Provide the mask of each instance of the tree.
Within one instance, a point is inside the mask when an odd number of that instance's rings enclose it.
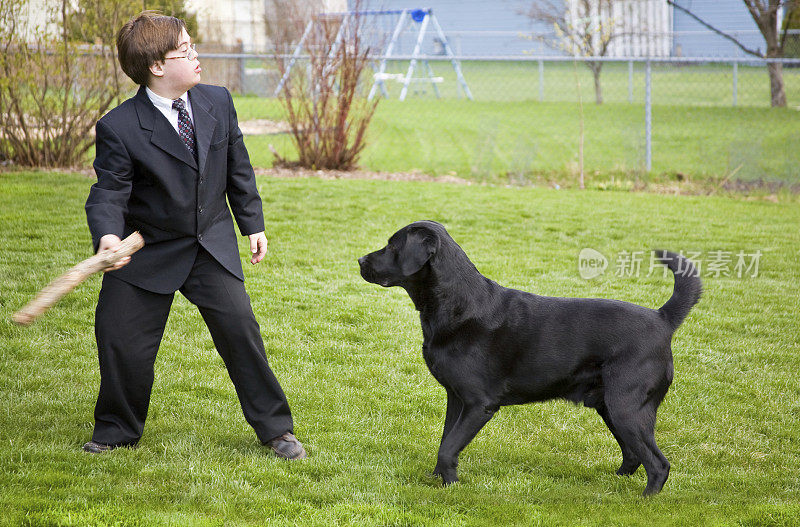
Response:
[[[534,34],[533,38],[554,49],[560,50],[574,56],[589,57],[602,57],[606,55],[613,40],[621,35],[618,22],[606,15],[613,12],[614,0],[576,0],[572,2],[541,0],[534,2],[522,13],[533,21],[546,23],[554,29],[554,33]],[[603,98],[600,77],[604,62],[587,60],[583,63],[591,70],[594,80],[596,104],[602,104]]]
[[[713,31],[734,43],[747,54],[766,59],[776,59],[783,58],[789,22],[794,19],[800,5],[799,0],[743,0],[744,4],[760,31],[766,42],[766,52],[762,52],[760,48],[754,50],[747,47],[734,37],[715,27],[692,12],[690,8],[681,5],[673,0],[666,0],[668,4],[685,13],[707,28]],[[785,107],[787,104],[783,76],[783,65],[779,62],[768,62],[767,69],[770,81],[771,103],[772,107]],[[779,27],[779,14],[783,14],[784,23]]]

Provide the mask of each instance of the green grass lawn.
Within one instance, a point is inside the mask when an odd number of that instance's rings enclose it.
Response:
[[[0,173],[0,524],[9,525],[691,525],[797,525],[800,520],[800,348],[797,228],[800,212],[795,204],[634,193],[464,186],[430,183],[259,179],[271,251],[261,265],[246,268],[247,284],[271,364],[293,407],[297,434],[312,453],[306,462],[288,463],[269,456],[244,421],[232,386],[197,311],[178,295],[156,365],[156,379],[147,426],[139,448],[94,457],[79,450],[91,434],[93,405],[99,380],[92,325],[100,277],[91,278],[28,329],[13,326],[8,318],[42,286],[92,251],[82,207],[92,179],[70,174]],[[614,440],[594,411],[560,402],[503,408],[461,455],[460,483],[445,489],[431,477],[444,415],[445,394],[423,365],[418,315],[402,289],[382,289],[360,279],[356,258],[382,246],[395,229],[417,219],[441,220],[483,273],[503,284],[546,295],[615,298],[657,308],[671,295],[672,279],[661,274],[581,280],[576,269],[579,250],[588,246],[608,255],[657,247],[700,251],[705,259],[713,250],[763,252],[757,278],[714,277],[703,271],[704,296],[674,337],[675,381],[660,410],[655,436],[673,468],[662,495],[643,500],[644,471],[626,479],[613,475],[622,457]]]
[[[581,122],[578,91],[583,101],[584,161],[588,181],[669,179],[680,173],[683,179],[706,181],[734,180],[800,183],[800,151],[797,147],[797,109],[800,102],[800,68],[784,68],[784,77],[789,109],[769,108],[769,83],[765,68],[739,65],[736,93],[738,107],[733,106],[733,71],[730,65],[674,65],[653,63],[652,70],[653,123],[652,128],[653,171],[646,173],[645,116],[645,76],[643,63],[635,63],[630,77],[627,63],[606,63],[601,77],[605,104],[595,105],[592,75],[583,64],[545,62],[541,81],[537,62],[501,62],[463,61],[462,68],[475,100],[460,99],[454,71],[448,62],[431,62],[435,75],[445,78],[440,87],[442,98],[437,100],[430,86],[416,85],[405,102],[398,101],[400,84],[388,81],[389,98],[381,101],[369,133],[361,164],[367,169],[381,171],[417,171],[434,175],[454,175],[473,180],[523,184],[556,181],[563,185],[576,180],[579,169],[579,142]],[[274,99],[239,95],[235,100],[240,120],[259,118],[285,120],[280,104]],[[272,143],[284,157],[295,158],[288,136],[255,136],[246,139],[255,165],[267,167],[274,163],[268,145]],[[407,62],[389,62],[387,72],[406,72]]]
[[[578,84],[582,98],[587,102],[595,101],[594,81],[590,70],[582,63],[544,61],[540,73],[538,61],[514,62],[461,61],[462,73],[476,101],[509,101],[532,100],[572,102],[577,100]],[[651,63],[653,104],[671,105],[728,106],[733,104],[734,79],[732,64],[685,64]],[[634,62],[632,73],[627,62],[608,62],[603,65],[601,79],[603,99],[607,102],[643,102],[645,95],[646,72],[644,62]],[[768,107],[770,103],[769,82],[766,68],[740,65],[737,74],[736,92],[738,105]],[[448,61],[430,62],[435,76],[443,77],[443,82],[437,85],[443,98],[456,98],[461,96],[454,69]],[[793,69],[785,68],[784,78],[787,97],[797,105],[800,100],[800,75]],[[408,68],[407,61],[388,62],[386,72],[406,74]],[[416,85],[417,96],[432,98],[435,93],[430,83]],[[395,80],[388,84],[390,97],[398,97],[402,85]],[[418,67],[415,77],[425,77],[423,67]]]
[[[573,103],[525,101],[488,102],[426,99],[401,102],[394,100],[381,101],[368,133],[368,142],[361,161],[363,168],[380,171],[416,171],[436,175],[456,175],[470,180],[526,184],[553,180],[564,184],[577,181],[580,121],[578,105]],[[644,107],[640,104],[608,103],[601,106],[584,104],[585,152],[586,181],[607,181],[612,177],[625,180],[672,179],[678,172],[690,180],[719,181],[729,177],[743,181],[764,180],[800,183],[800,149],[796,147],[798,113],[789,109],[674,106],[655,106],[653,110],[653,171],[645,173]],[[296,157],[288,136],[251,135],[246,141],[255,166],[271,166],[274,159],[267,145],[272,144],[284,157]],[[240,120],[255,118],[283,119],[281,107],[274,99],[242,97],[235,99]]]
[[[463,76],[475,100],[482,102],[501,102],[534,100],[548,102],[577,102],[578,86],[584,102],[593,102],[595,98],[594,82],[590,69],[581,63],[543,61],[541,75],[538,61],[461,61]],[[732,64],[664,63],[652,62],[652,95],[654,104],[674,106],[680,105],[703,106],[732,106],[736,89],[736,105],[748,107],[770,107],[770,88],[766,67],[739,65],[735,84]],[[614,103],[643,102],[645,95],[645,62],[634,62],[632,72],[627,62],[606,62],[602,67],[601,78],[603,100]],[[443,99],[456,99],[463,96],[454,70],[448,60],[429,61],[434,77],[442,77],[442,82],[436,84]],[[784,79],[788,102],[796,107],[800,103],[800,69],[784,67]],[[436,98],[431,83],[412,83],[407,100]],[[386,73],[406,75],[409,65],[408,61],[387,61]],[[391,80],[385,82],[389,97],[397,99],[403,86],[399,81]],[[254,68],[272,68],[275,64],[270,60],[261,64],[257,61],[247,65]],[[424,64],[419,61],[414,78],[427,77]],[[373,71],[370,67],[365,74],[365,81],[371,84]],[[305,63],[301,60],[294,71],[304,71]]]

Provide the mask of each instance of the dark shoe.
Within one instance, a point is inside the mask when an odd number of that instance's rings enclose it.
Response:
[[[83,450],[87,452],[96,454],[100,453],[104,453],[114,449],[122,447],[134,449],[137,448],[138,442],[123,444],[112,445],[95,442],[94,440],[88,442],[83,445]]]
[[[83,445],[83,450],[87,452],[96,454],[103,453],[107,452],[115,448],[115,446],[98,443],[94,441],[89,441]]]
[[[306,458],[307,456],[306,452],[302,445],[292,433],[288,432],[267,442],[267,446],[269,446],[277,456],[286,459],[293,460]]]

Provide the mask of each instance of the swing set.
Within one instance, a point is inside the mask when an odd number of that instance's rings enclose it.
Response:
[[[438,44],[441,48],[440,54],[449,57],[457,79],[460,95],[468,99],[474,100],[462,73],[460,63],[456,58],[441,26],[431,8],[415,9],[364,11],[353,11],[337,13],[324,13],[313,16],[306,26],[283,75],[274,92],[274,96],[278,96],[285,86],[293,67],[301,55],[312,32],[318,24],[335,20],[339,20],[339,27],[327,59],[332,59],[340,46],[345,44],[349,29],[359,17],[375,17],[377,27],[382,24],[388,30],[387,19],[395,21],[391,37],[378,64],[373,63],[373,83],[368,96],[369,100],[373,99],[379,89],[382,96],[388,98],[387,81],[395,81],[402,85],[398,100],[405,101],[412,83],[423,83],[431,85],[437,98],[441,98],[438,85],[444,82],[443,77],[435,76],[431,67],[422,50],[428,28],[431,23],[435,33],[434,44]],[[396,53],[402,34],[410,25],[412,33],[416,29],[415,43],[407,71],[395,73],[387,72],[387,63]],[[424,69],[419,77],[415,77],[420,62]],[[404,60],[408,57],[403,56],[393,60]]]

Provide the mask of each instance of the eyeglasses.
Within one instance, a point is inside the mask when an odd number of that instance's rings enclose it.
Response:
[[[188,48],[185,55],[181,55],[169,57],[165,57],[165,59],[186,59],[191,61],[198,57],[198,53],[195,48],[195,44],[191,44]]]

